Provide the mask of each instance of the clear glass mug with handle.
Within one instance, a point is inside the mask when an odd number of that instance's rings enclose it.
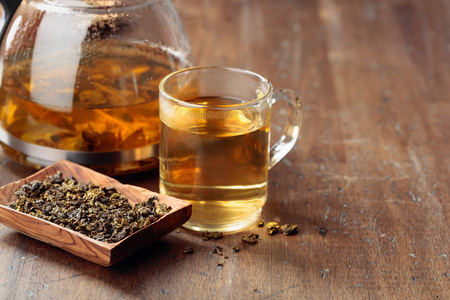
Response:
[[[258,221],[268,193],[268,171],[292,149],[299,135],[301,123],[302,105],[299,98],[290,90],[279,90],[274,92],[271,83],[263,77],[250,71],[223,67],[195,67],[178,71],[168,75],[160,82],[160,192],[190,201],[193,205],[193,213],[191,219],[183,226],[189,229],[200,231],[234,232],[245,228]],[[288,104],[288,118],[281,138],[270,147],[270,131],[272,104],[280,100],[286,100]]]

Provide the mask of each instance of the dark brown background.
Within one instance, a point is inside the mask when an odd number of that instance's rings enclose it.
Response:
[[[263,220],[297,224],[301,231],[297,236],[267,235],[262,228],[252,228],[240,234],[229,235],[220,240],[204,242],[199,235],[182,229],[180,233],[173,233],[115,266],[104,268],[78,258],[61,250],[31,239],[0,225],[0,298],[77,299],[167,298],[190,299],[231,298],[235,299],[342,298],[367,299],[445,299],[450,297],[449,231],[450,117],[450,2],[443,0],[342,1],[332,0],[266,1],[248,0],[186,1],[176,0],[176,4],[190,38],[196,63],[246,68],[266,76],[278,87],[288,87],[301,94],[304,102],[304,119],[301,139],[287,157],[271,170],[269,199],[263,210]],[[11,161],[1,154],[0,184],[4,185],[34,172]],[[122,176],[120,181],[158,190],[158,171],[152,171],[134,176]],[[261,234],[261,241],[253,246],[241,244],[240,239],[245,232]],[[224,258],[210,252],[215,245],[223,246],[228,257],[221,268],[216,264]],[[191,255],[181,254],[185,246],[192,246],[197,251]],[[232,245],[241,245],[240,253],[231,252]],[[318,233],[321,226],[329,231],[324,237]],[[274,127],[274,135],[279,131],[279,125]]]

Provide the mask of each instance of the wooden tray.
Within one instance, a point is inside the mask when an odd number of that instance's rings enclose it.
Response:
[[[116,180],[87,168],[68,161],[59,161],[54,164],[24,179],[11,183],[0,188],[0,222],[9,227],[23,234],[60,248],[82,258],[103,266],[111,266],[140,249],[154,242],[183,224],[191,217],[192,205],[187,201],[164,195],[158,194],[136,186],[122,184]],[[106,187],[113,186],[130,200],[132,204],[145,201],[151,196],[157,195],[161,202],[173,207],[170,212],[155,222],[116,243],[108,243],[97,241],[77,232],[45,220],[11,209],[7,205],[15,200],[14,192],[23,185],[35,179],[44,180],[47,175],[54,174],[61,170],[63,177],[73,176],[80,182],[87,183],[91,181],[95,184]]]

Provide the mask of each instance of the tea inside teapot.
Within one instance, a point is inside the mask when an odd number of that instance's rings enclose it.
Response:
[[[108,174],[118,174],[140,171],[157,166],[159,127],[158,87],[160,79],[173,71],[190,65],[190,48],[181,25],[173,22],[178,20],[176,13],[167,1],[150,1],[134,0],[125,5],[120,1],[94,1],[98,5],[93,7],[91,1],[68,1],[63,3],[76,3],[76,6],[61,6],[62,0],[24,1],[17,11],[10,24],[2,43],[0,63],[0,140],[6,154],[21,163],[41,167],[60,159],[68,159],[94,168]],[[142,25],[151,25],[144,21],[153,14],[158,22],[148,34]],[[98,4],[107,2],[113,6],[99,7]],[[172,31],[164,42],[161,37]]]

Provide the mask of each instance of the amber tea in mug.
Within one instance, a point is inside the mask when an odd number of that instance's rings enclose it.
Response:
[[[301,117],[301,103],[290,90],[276,92],[274,98],[270,82],[255,73],[243,70],[215,67],[197,67],[179,71],[169,75],[162,80],[160,86],[160,117],[161,121],[160,144],[160,189],[162,193],[188,200],[193,204],[193,213],[191,218],[184,226],[192,230],[229,232],[238,230],[253,224],[258,220],[263,206],[267,199],[269,168],[277,163],[292,147],[298,136]],[[273,99],[288,99],[291,113],[283,137],[270,149],[270,124]]]

